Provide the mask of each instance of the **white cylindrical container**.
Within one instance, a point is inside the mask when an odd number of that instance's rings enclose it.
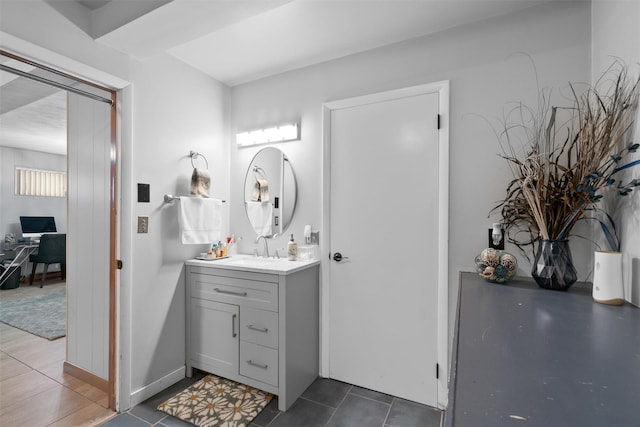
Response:
[[[619,252],[603,251],[596,251],[594,255],[594,265],[593,288],[592,294],[594,301],[601,303],[613,305],[621,305],[624,301],[624,295],[622,275],[622,254]]]

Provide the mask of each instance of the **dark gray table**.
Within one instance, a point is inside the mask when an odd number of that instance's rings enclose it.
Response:
[[[626,303],[622,306],[610,306],[592,302],[590,286],[576,285],[566,292],[541,289],[530,279],[516,279],[504,285],[490,284],[474,273],[462,273],[450,381],[449,406],[445,414],[445,425],[459,427],[503,426],[544,427],[565,426],[640,426],[640,309]]]

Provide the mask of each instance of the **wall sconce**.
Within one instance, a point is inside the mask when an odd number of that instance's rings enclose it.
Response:
[[[300,139],[300,127],[297,123],[289,125],[284,125],[265,129],[261,129],[247,132],[238,133],[236,136],[236,142],[238,146],[246,146],[277,142],[284,142],[298,140]]]

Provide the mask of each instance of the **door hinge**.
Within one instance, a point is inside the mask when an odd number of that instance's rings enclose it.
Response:
[[[440,114],[437,114],[437,129],[439,130],[441,127],[441,118]]]
[[[117,267],[117,269],[120,270],[123,268],[123,264],[122,260],[118,260],[116,261]]]
[[[439,363],[436,363],[436,379],[439,379]]]

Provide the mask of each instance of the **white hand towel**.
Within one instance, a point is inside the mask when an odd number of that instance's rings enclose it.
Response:
[[[247,201],[247,214],[255,232],[259,235],[270,236],[272,233],[272,227],[271,227],[273,215],[272,214],[272,205],[269,203]]]
[[[180,221],[180,234],[183,244],[209,244],[221,240],[222,208],[222,201],[217,199],[204,198],[198,197],[181,197],[179,202],[180,208],[179,223]]]

